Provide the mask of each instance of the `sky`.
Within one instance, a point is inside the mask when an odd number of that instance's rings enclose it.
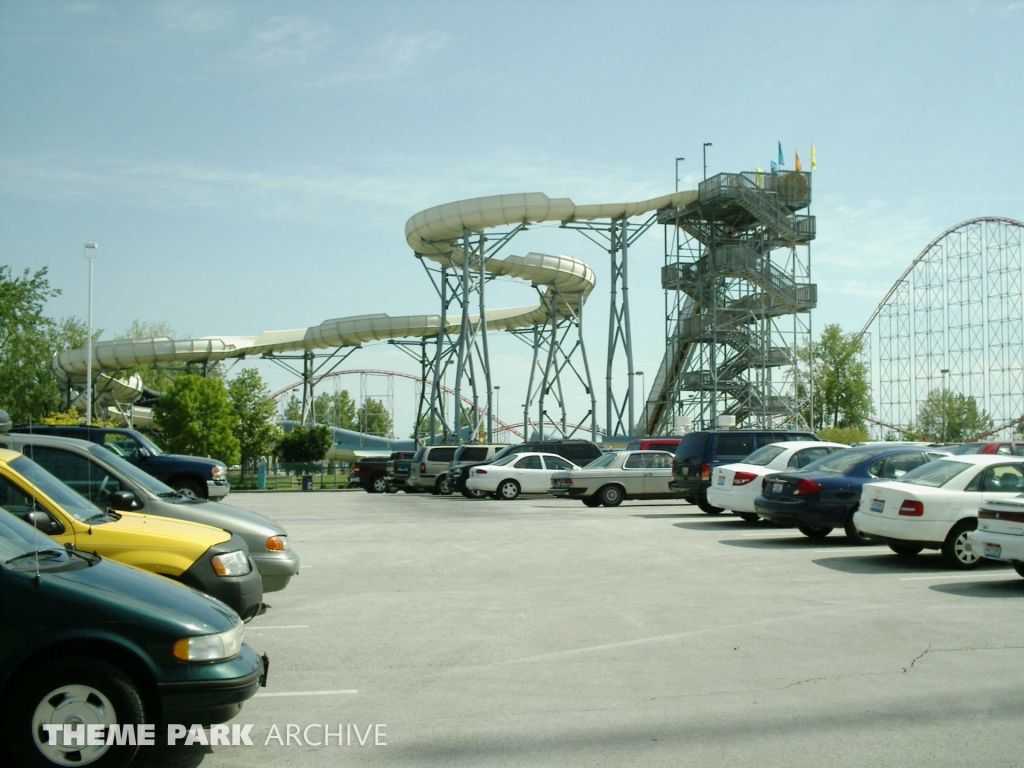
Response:
[[[46,306],[52,316],[86,316],[87,296],[83,242],[96,241],[94,322],[110,339],[136,321],[169,323],[179,336],[242,335],[308,326],[347,315],[437,313],[439,301],[404,239],[405,220],[424,208],[474,196],[537,191],[581,204],[639,200],[673,191],[678,156],[682,189],[692,189],[703,176],[702,145],[707,141],[707,174],[767,168],[781,141],[788,168],[796,151],[807,169],[811,142],[817,150],[813,206],[818,235],[810,250],[819,300],[812,323],[859,330],[894,280],[932,238],[965,219],[988,215],[1024,219],[1022,109],[1024,2],[579,2],[208,2],[0,1],[0,261],[16,270],[48,267],[53,285],[64,292]],[[663,232],[655,226],[631,250],[629,276],[635,361],[650,383],[664,352]],[[608,255],[578,233],[540,226],[516,237],[504,253],[567,253],[592,264],[599,284],[587,303],[587,341],[602,417],[609,278]],[[526,347],[495,333],[490,343],[502,417],[511,422],[525,393]],[[418,372],[414,361],[380,343],[355,351],[345,367]],[[500,280],[488,287],[488,306],[522,306],[534,297],[530,287]],[[411,432],[415,393],[400,379],[394,386],[397,435]],[[275,390],[296,378],[266,361],[256,364]],[[387,392],[386,380],[369,380],[369,395]],[[357,376],[342,385],[358,393]]]

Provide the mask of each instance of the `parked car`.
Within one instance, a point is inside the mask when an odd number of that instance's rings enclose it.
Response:
[[[706,490],[710,487],[712,473],[718,465],[738,462],[755,450],[768,444],[787,441],[817,441],[818,437],[809,432],[754,429],[697,430],[684,436],[677,447],[673,464],[670,488],[679,493],[688,501],[695,504],[707,514],[720,514],[724,509],[709,503]]]
[[[18,426],[10,432],[20,433],[43,434],[87,440],[101,445],[185,495],[206,499],[218,500],[227,496],[230,490],[225,463],[209,458],[166,453],[143,434],[133,429],[74,426],[32,426]]]
[[[24,434],[0,435],[0,447],[22,452],[61,481],[100,508],[155,515],[211,526],[237,535],[244,540],[260,574],[264,593],[283,590],[292,578],[299,574],[299,557],[290,547],[287,531],[282,525],[262,515],[231,505],[221,504],[185,496],[111,452],[96,444],[71,438]]]
[[[414,492],[407,485],[415,452],[411,451],[398,451],[391,454],[386,467],[386,492],[395,493],[401,490],[408,492]]]
[[[854,520],[865,483],[883,479],[895,479],[928,462],[946,455],[925,447],[890,443],[886,446],[873,445],[847,448],[811,463],[802,470],[767,475],[762,482],[762,491],[755,501],[755,509],[759,516],[779,525],[797,527],[806,536],[816,538],[827,536],[835,527],[843,528],[849,541],[858,544],[870,543],[869,539],[858,532]]]
[[[600,456],[583,468],[553,473],[549,493],[555,496],[578,499],[587,507],[617,507],[623,500],[680,498],[679,492],[672,492],[669,487],[673,454],[666,451],[637,450],[611,453]]]
[[[468,498],[478,498],[484,496],[482,492],[471,491],[466,488],[465,483],[471,467],[490,462],[497,454],[509,446],[490,444],[464,444],[457,449],[447,473],[449,488],[454,492],[458,492]]]
[[[625,450],[629,451],[640,450],[648,450],[665,451],[674,454],[682,438],[680,437],[644,437],[633,440],[627,444]]]
[[[938,549],[948,567],[962,569],[976,567],[980,558],[970,545],[971,533],[978,526],[978,510],[981,503],[1011,499],[1024,491],[1024,460],[1003,455],[973,454],[969,455],[951,455],[917,468],[895,481],[883,481],[864,486],[859,509],[853,520],[859,532],[872,540],[888,544],[893,551],[904,556],[916,555],[924,549]]]
[[[447,479],[447,472],[458,446],[424,446],[417,450],[413,458],[407,485],[411,488],[429,490],[436,495],[448,495],[452,492]]]
[[[179,581],[220,599],[246,619],[254,617],[262,606],[263,591],[260,573],[249,556],[248,548],[241,537],[218,528],[156,516],[127,512],[104,511],[71,489],[25,455],[0,448],[0,508],[32,525],[58,542]]]
[[[522,494],[542,494],[548,491],[552,474],[557,471],[577,470],[578,466],[558,455],[549,453],[527,452],[529,453],[511,453],[489,464],[475,466],[467,483],[468,489],[485,492],[500,500],[514,500]]]
[[[1024,441],[991,441],[987,442],[975,442],[958,445],[951,449],[950,453],[954,455],[989,454],[1003,455],[1024,456]]]
[[[1024,577],[1024,495],[1010,498],[983,502],[978,511],[977,529],[970,536],[970,548],[977,556],[998,561],[1009,562],[1020,576]]]
[[[62,734],[49,746],[44,726],[133,726],[166,722],[210,725],[233,719],[266,680],[269,662],[244,643],[244,625],[227,605],[180,585],[81,550],[66,550],[12,515],[0,515],[0,717],[3,745],[10,753],[8,766],[129,765],[137,750],[136,741],[112,746],[66,745]]]
[[[766,475],[786,469],[801,469],[813,461],[848,447],[843,444],[818,441],[792,441],[768,444],[758,449],[738,463],[721,465],[715,468],[712,482],[707,491],[708,504],[731,511],[747,522],[755,522],[760,518],[755,510],[754,501],[761,491],[761,482]]]
[[[536,452],[552,453],[561,456],[578,466],[584,466],[605,453],[598,445],[590,441],[579,439],[555,439],[547,440],[530,441],[518,444],[505,446],[495,453],[486,463],[491,463],[515,453]],[[462,491],[466,489],[466,481],[470,475],[472,465],[462,466],[458,476],[450,474],[450,484],[453,490]]]
[[[388,457],[382,456],[367,456],[359,459],[354,463],[350,471],[349,484],[355,479],[357,485],[369,493],[382,493],[387,491],[387,471]]]

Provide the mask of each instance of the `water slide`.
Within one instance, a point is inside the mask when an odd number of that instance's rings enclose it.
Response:
[[[266,331],[257,336],[208,336],[196,339],[147,338],[100,341],[92,345],[93,370],[97,375],[139,365],[208,362],[270,354],[356,346],[366,342],[403,338],[435,338],[443,322],[449,332],[458,332],[462,316],[371,314],[331,319],[304,329]],[[579,205],[567,198],[550,198],[542,193],[509,194],[475,198],[440,205],[415,214],[405,225],[406,240],[415,255],[443,265],[461,267],[463,253],[454,243],[467,230],[474,233],[512,225],[628,218],[668,207],[682,207],[697,199],[696,190],[679,192],[639,202]],[[490,275],[517,278],[541,288],[541,301],[530,305],[485,311],[487,330],[514,330],[545,322],[550,315],[551,286],[567,299],[569,306],[555,307],[560,312],[575,311],[575,302],[584,302],[595,286],[594,272],[587,263],[573,256],[532,253],[487,259],[485,269]],[[87,364],[86,351],[84,347],[56,354],[52,363],[56,374],[73,385],[84,388]],[[125,403],[141,396],[142,388],[124,381],[118,390]]]

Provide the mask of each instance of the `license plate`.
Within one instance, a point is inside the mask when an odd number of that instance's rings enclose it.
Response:
[[[720,486],[725,484],[725,476],[723,475],[719,475],[717,479],[717,485],[721,485]]]
[[[881,514],[884,508],[885,503],[884,500],[875,499],[871,501],[870,510],[871,512]]]
[[[996,559],[1000,557],[1001,553],[1001,545],[995,545],[987,544],[984,548],[984,557]]]
[[[684,477],[689,475],[689,467],[682,467],[681,469],[681,473]]]
[[[781,494],[783,490],[784,484],[780,482],[774,482],[772,488],[772,492],[775,494]]]

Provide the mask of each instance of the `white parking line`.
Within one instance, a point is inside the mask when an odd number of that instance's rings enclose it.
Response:
[[[306,696],[344,695],[351,694],[358,694],[358,691],[354,689],[344,689],[341,690],[305,691],[283,692],[275,692],[257,693],[255,697],[283,697]]]
[[[310,625],[271,625],[269,626],[255,626],[250,628],[254,631],[271,630],[278,629],[290,629],[309,628]]]
[[[931,580],[954,579],[996,579],[1002,581],[1008,581],[1012,579],[1008,578],[999,579],[1003,574],[971,574],[969,575],[961,573],[947,573],[947,574],[912,577],[901,577],[900,580]],[[1020,578],[1015,576],[1014,578]]]

